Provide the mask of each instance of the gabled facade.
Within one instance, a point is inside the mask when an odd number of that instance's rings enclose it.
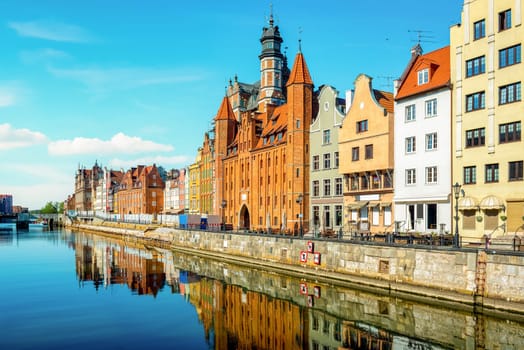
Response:
[[[91,169],[81,168],[78,169],[75,177],[75,210],[80,211],[90,211],[94,210],[94,204],[96,196],[96,188],[100,180],[103,176],[103,170],[95,161],[95,165]]]
[[[110,213],[114,212],[114,194],[117,190],[123,177],[123,172],[104,168],[102,176],[98,182],[98,184],[96,187],[96,194],[95,199],[94,208],[95,212]]]
[[[186,188],[186,175],[187,169],[183,168],[181,169],[173,169],[167,172],[167,178],[165,182],[164,195],[164,207],[163,212],[167,214],[180,214],[184,213],[185,209]]]
[[[255,103],[249,103],[244,110],[237,110],[231,106],[236,103],[234,98],[224,98],[215,119],[215,141],[216,149],[215,166],[217,179],[224,179],[218,184],[216,202],[221,211],[225,222],[236,228],[278,231],[297,234],[306,231],[309,225],[309,129],[313,113],[313,83],[302,53],[297,54],[292,70],[285,86],[285,58],[280,51],[281,36],[270,18],[270,27],[263,29],[261,61],[261,76],[260,91]]]
[[[524,36],[523,21],[523,0],[478,0],[464,1],[461,24],[451,28],[450,36],[451,64],[451,79],[453,86],[452,128],[453,136],[452,140],[453,182],[459,184],[464,193],[458,200],[460,233],[463,238],[479,239],[485,235],[495,237],[523,231],[524,217],[524,186],[523,179],[524,143],[520,132],[524,119],[521,86],[524,76],[521,49]]]
[[[202,214],[214,214],[219,212],[218,208],[216,208],[215,193],[216,184],[214,154],[214,140],[210,138],[208,132],[205,135],[203,144],[201,150],[201,156],[199,165],[200,181],[200,207],[199,212]]]
[[[345,114],[345,101],[337,97],[339,92],[330,86],[323,86],[320,90],[318,98],[318,112],[310,128],[310,182],[310,195],[311,203],[310,207],[311,229],[321,235],[339,231],[343,225],[343,178],[339,171],[339,163],[340,157],[338,147],[338,136]]]
[[[199,148],[195,162],[189,166],[189,214],[200,214],[200,177],[201,179],[200,171],[201,149]]]
[[[120,184],[117,198],[118,202],[118,211],[120,215],[131,214],[157,214],[163,211],[163,195],[164,183],[157,169],[156,165],[148,166],[140,165],[129,170],[124,174]]]
[[[356,78],[354,92],[351,97],[351,102],[346,100],[348,111],[339,131],[339,152],[344,158],[340,165],[340,172],[344,177],[344,191],[345,223],[344,231],[377,233],[386,231],[393,232],[393,219],[392,212],[393,190],[394,152],[393,146],[394,138],[393,94],[373,89],[370,77],[362,74]]]
[[[412,57],[401,79],[395,82],[395,110],[394,183],[395,193],[394,197],[395,219],[399,224],[400,231],[423,232],[448,232],[452,231],[451,212],[451,161],[450,157],[451,137],[450,125],[451,111],[451,94],[449,56],[449,46],[448,46],[423,55],[418,44],[412,51]]]

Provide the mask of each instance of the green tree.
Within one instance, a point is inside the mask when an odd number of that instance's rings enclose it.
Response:
[[[41,214],[54,214],[58,212],[60,206],[59,202],[47,202],[46,204],[40,211]],[[63,209],[63,203],[62,205],[62,211]]]

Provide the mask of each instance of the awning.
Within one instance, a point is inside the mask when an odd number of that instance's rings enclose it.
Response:
[[[380,205],[381,208],[387,207],[391,207],[391,202],[381,202]]]
[[[499,209],[504,207],[504,201],[497,197],[498,196],[491,195],[482,199],[480,203],[480,208],[483,209]]]
[[[379,206],[380,202],[378,201],[370,201],[368,205],[368,207],[374,208],[375,207]]]
[[[368,204],[368,201],[357,201],[348,204],[347,208],[351,210],[357,210],[362,208]]]
[[[467,196],[460,198],[458,202],[458,209],[463,210],[477,209],[478,208],[478,204],[477,200],[473,197]]]

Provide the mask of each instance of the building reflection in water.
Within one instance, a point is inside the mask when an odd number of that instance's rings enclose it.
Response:
[[[155,296],[166,287],[166,291],[182,295],[186,301],[192,304],[204,329],[206,338],[210,348],[221,349],[340,349],[364,350],[415,349],[443,349],[443,348],[406,337],[395,335],[387,331],[360,322],[341,319],[315,306],[316,302],[322,302],[321,286],[308,284],[283,276],[271,279],[271,287],[292,292],[295,288],[298,300],[303,300],[303,304],[284,298],[279,298],[256,291],[251,291],[240,285],[229,283],[213,278],[201,276],[193,272],[177,268],[174,263],[174,257],[170,251],[131,246],[120,241],[104,239],[82,234],[76,234],[74,244],[76,259],[76,271],[80,285],[84,286],[89,282],[97,289],[115,284],[126,285],[134,294]],[[223,273],[227,277],[227,268]]]

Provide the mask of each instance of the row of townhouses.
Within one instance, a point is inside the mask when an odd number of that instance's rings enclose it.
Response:
[[[460,24],[450,27],[450,45],[425,54],[419,44],[413,47],[405,68],[394,83],[393,92],[374,90],[371,77],[361,74],[356,77],[353,88],[342,99],[334,86],[322,85],[316,90],[300,46],[290,70],[286,56],[281,50],[283,39],[271,16],[261,35],[260,80],[254,83],[244,83],[234,76],[213,120],[214,129],[205,134],[194,163],[175,172],[183,189],[184,199],[165,190],[162,206],[157,193],[155,208],[174,213],[213,214],[220,216],[223,223],[242,229],[259,229],[290,233],[319,232],[326,234],[341,231],[377,233],[399,231],[443,233],[460,229],[462,236],[474,238],[511,234],[524,230],[524,194],[523,171],[524,145],[521,136],[524,107],[521,98],[521,83],[524,73],[521,65],[522,23],[522,0],[479,0],[464,2]],[[120,211],[142,210],[147,204],[132,207],[121,199],[112,206]],[[90,202],[90,197],[77,193],[77,201]],[[138,167],[136,177],[146,169]],[[128,186],[141,186],[130,181]]]

